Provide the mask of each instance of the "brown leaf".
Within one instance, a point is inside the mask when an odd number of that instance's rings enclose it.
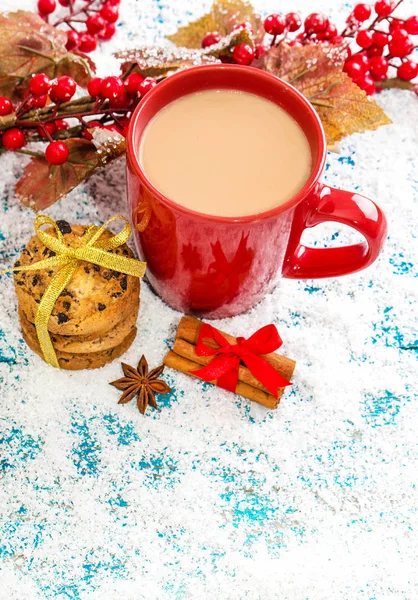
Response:
[[[16,194],[23,204],[28,205],[36,211],[46,208],[73,189],[88,177],[101,165],[99,157],[93,144],[89,141],[83,139],[73,138],[65,142],[69,150],[69,157],[67,162],[59,166],[50,165],[45,158],[32,158],[25,168],[22,176],[16,186]]]
[[[92,142],[96,148],[101,165],[105,165],[110,161],[119,157],[126,151],[126,141],[123,135],[113,131],[97,127],[88,129],[92,136]]]
[[[151,380],[150,382],[149,380],[149,385],[154,392],[160,394],[166,394],[171,392],[172,391],[170,387],[162,380]]]
[[[36,211],[41,210],[49,206],[73,189],[89,177],[97,170],[121,156],[126,150],[125,138],[116,133],[105,130],[98,130],[105,133],[100,145],[94,137],[94,143],[80,138],[72,138],[65,141],[69,151],[69,158],[65,164],[58,166],[51,165],[42,157],[32,158],[25,168],[23,175],[16,185],[16,194],[23,204],[28,205]]]
[[[192,50],[184,48],[174,48],[150,47],[143,47],[133,50],[120,51],[114,54],[116,58],[123,61],[121,68],[124,73],[128,70],[137,72],[141,74],[145,77],[158,77],[167,75],[167,73],[175,71],[182,68],[217,62],[215,58],[204,54],[198,50]]]
[[[293,47],[283,43],[272,49],[263,56],[263,65],[266,70],[289,82],[308,98],[314,106],[323,124],[328,144],[333,145],[344,137],[353,133],[377,128],[381,125],[392,123],[381,107],[361,90],[342,69],[347,51],[345,46],[326,46],[322,44]]]
[[[1,93],[8,91],[8,96],[15,100],[21,96],[22,90],[26,85],[28,76],[38,72],[44,72],[51,78],[65,74],[73,77],[80,85],[85,86],[90,75],[90,67],[94,65],[81,56],[70,53],[65,49],[66,37],[65,32],[47,24],[35,13],[23,11],[17,11],[16,13],[0,14],[0,87]],[[13,87],[10,85],[13,79]]]
[[[178,29],[176,33],[167,37],[178,46],[183,46],[187,48],[200,48],[202,39],[206,33],[216,31],[225,36],[232,31],[234,26],[244,22],[251,23],[256,43],[260,42],[264,36],[263,24],[260,16],[256,14],[249,1],[245,0],[214,0],[210,13],[187,25]]]
[[[119,59],[124,61],[121,66],[122,72],[137,72],[144,76],[162,77],[177,70],[205,64],[212,64],[218,62],[220,58],[230,58],[232,54],[232,50],[235,45],[243,43],[254,45],[253,38],[247,29],[242,29],[232,32],[221,40],[218,44],[212,46],[204,50],[180,48],[145,47],[132,50],[118,52],[114,55]]]
[[[224,58],[232,58],[232,51],[235,46],[243,43],[248,44],[254,47],[254,42],[251,33],[247,29],[243,28],[226,35],[218,44],[213,45],[202,51],[205,55],[214,57],[219,59]]]

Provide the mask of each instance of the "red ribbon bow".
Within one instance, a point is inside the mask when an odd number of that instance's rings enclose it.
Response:
[[[280,347],[283,343],[275,326],[271,324],[263,327],[257,331],[249,338],[237,337],[237,344],[230,344],[220,332],[209,324],[203,324],[200,329],[199,336],[196,346],[196,355],[201,356],[214,356],[213,360],[207,365],[193,372],[193,374],[208,382],[216,380],[218,386],[230,391],[235,392],[237,386],[239,365],[241,361],[245,364],[258,381],[264,385],[274,397],[278,398],[278,389],[292,384],[270,365],[268,361],[259,355],[271,353]],[[208,346],[204,343],[204,338],[215,341],[220,347],[215,349]]]

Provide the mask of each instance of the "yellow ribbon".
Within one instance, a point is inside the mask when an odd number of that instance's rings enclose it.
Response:
[[[86,261],[109,269],[140,278],[145,274],[146,263],[127,257],[108,252],[126,243],[131,235],[132,229],[128,221],[123,216],[117,215],[106,221],[101,227],[89,226],[82,238],[83,245],[77,248],[67,247],[63,241],[63,235],[55,221],[46,215],[40,215],[35,218],[34,224],[37,237],[47,248],[55,252],[56,256],[42,260],[31,265],[15,267],[2,271],[0,275],[10,272],[19,271],[33,271],[60,267],[52,279],[41,300],[36,313],[35,324],[37,335],[42,352],[46,362],[59,369],[59,365],[48,330],[49,319],[56,301],[75,273],[80,261]],[[125,224],[124,228],[117,234],[105,240],[99,240],[109,223],[119,219],[123,220]],[[41,229],[45,224],[53,227],[58,237],[52,235]]]

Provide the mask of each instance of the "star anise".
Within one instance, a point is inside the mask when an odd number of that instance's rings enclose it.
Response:
[[[162,365],[149,371],[148,362],[143,354],[138,364],[137,369],[124,363],[121,364],[125,377],[119,379],[109,384],[124,392],[118,402],[123,404],[128,402],[138,395],[137,404],[139,411],[144,414],[149,403],[154,409],[158,408],[155,397],[155,393],[162,394],[166,394],[172,391],[170,387],[162,380],[157,378],[163,373],[164,366]]]

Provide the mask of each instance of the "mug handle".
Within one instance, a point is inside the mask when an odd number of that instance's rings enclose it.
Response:
[[[314,195],[308,201],[302,202],[296,207],[290,236],[282,271],[283,276],[287,278],[300,279],[334,277],[356,272],[367,267],[373,263],[380,253],[387,235],[387,223],[385,215],[373,201],[356,193],[340,190],[319,183]],[[300,242],[303,231],[307,228],[313,227],[321,223],[331,221],[338,222],[349,226],[360,232],[364,237],[366,241],[352,245],[334,248],[315,248],[304,246]]]

